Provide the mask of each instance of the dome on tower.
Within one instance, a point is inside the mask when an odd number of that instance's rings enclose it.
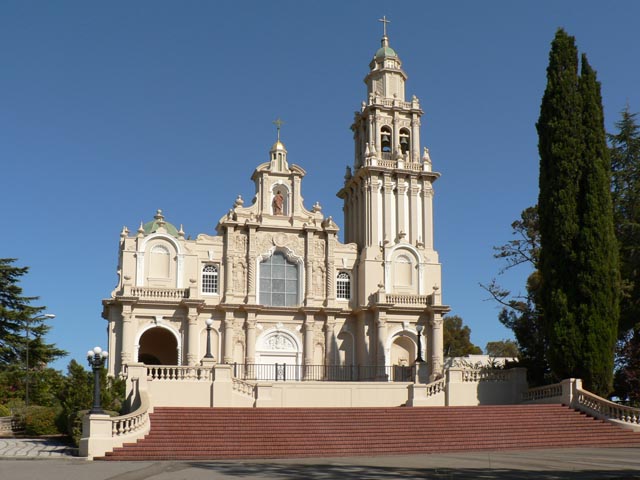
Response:
[[[174,225],[170,223],[165,221],[162,212],[162,210],[158,209],[155,216],[153,220],[144,224],[142,228],[145,235],[149,235],[149,234],[164,230],[168,234],[176,238],[180,237],[178,230]]]
[[[381,59],[389,57],[393,57],[397,58],[398,56],[394,50],[390,47],[388,45],[388,41],[387,44],[383,44],[383,46],[376,51],[375,58],[377,59]]]

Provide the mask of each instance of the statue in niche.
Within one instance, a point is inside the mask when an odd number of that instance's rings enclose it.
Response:
[[[317,298],[324,298],[324,267],[318,262],[314,267],[313,271],[314,273],[314,293]]]
[[[284,203],[284,198],[281,191],[277,190],[272,203],[274,215],[284,215],[284,209],[283,211]]]
[[[245,274],[246,268],[244,262],[239,262],[236,264],[235,275],[234,289],[236,293],[244,293],[245,289],[245,278],[246,278]]]

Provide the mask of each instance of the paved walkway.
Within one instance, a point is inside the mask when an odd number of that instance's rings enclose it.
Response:
[[[74,455],[75,449],[55,438],[39,438],[35,439],[15,438],[0,438],[0,457],[42,457],[53,458],[70,457]]]
[[[70,455],[74,450],[54,439],[0,439],[0,479],[25,480],[44,478],[51,480],[170,480],[178,479],[201,480],[237,480],[241,479],[284,480],[332,480],[457,479],[541,479],[545,480],[566,479],[578,480],[599,479],[640,480],[640,447],[622,448],[590,448],[458,453],[453,454],[301,459],[223,461],[129,462],[92,462]]]

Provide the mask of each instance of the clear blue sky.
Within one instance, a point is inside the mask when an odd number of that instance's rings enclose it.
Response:
[[[538,157],[535,124],[544,87],[549,45],[559,25],[576,37],[580,52],[586,52],[602,83],[607,128],[611,130],[627,102],[633,112],[640,110],[640,2],[551,1],[351,2],[247,1],[221,2],[113,1],[109,2],[4,0],[0,5],[0,159],[2,187],[0,257],[14,257],[31,269],[21,286],[57,315],[49,339],[71,353],[53,366],[63,369],[72,357],[84,363],[84,351],[97,344],[106,346],[106,321],[101,318],[101,299],[108,297],[116,282],[117,246],[123,224],[134,232],[141,220],[148,221],[160,207],[170,222],[183,225],[188,236],[211,232],[238,195],[253,197],[252,169],[265,160],[276,133],[271,121],[280,116],[286,123],[281,133],[292,161],[307,170],[302,189],[308,208],[316,201],[342,226],[342,207],[335,193],[340,189],[345,168],[352,163],[351,121],[365,95],[364,75],[381,38],[380,16],[391,18],[388,35],[408,74],[407,95],[417,94],[424,110],[422,137],[442,178],[435,184],[435,237],[443,267],[443,297],[472,329],[472,339],[477,345],[511,336],[497,321],[498,309],[477,284],[490,281],[502,266],[492,258],[492,248],[511,239],[510,223],[537,200]],[[500,277],[504,285],[522,292],[527,270]]]

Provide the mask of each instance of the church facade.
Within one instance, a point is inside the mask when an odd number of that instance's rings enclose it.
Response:
[[[334,218],[324,214],[318,202],[309,208],[301,200],[305,169],[293,163],[279,135],[265,162],[258,165],[251,178],[255,184],[255,196],[250,205],[239,196],[230,210],[222,215],[213,234],[203,233],[190,240],[158,210],[153,219],[133,232],[124,227],[120,235],[117,285],[110,298],[103,300],[103,316],[108,322],[109,374],[118,375],[130,364],[198,366],[204,359],[234,366],[234,374],[250,380],[270,379],[271,367],[285,366],[283,372],[289,380],[336,379],[355,368],[371,367],[367,380],[394,380],[394,368],[414,365],[417,359],[424,359],[430,381],[443,375],[443,316],[450,308],[442,303],[441,266],[434,244],[433,185],[440,175],[433,171],[428,149],[421,146],[420,127],[423,112],[417,97],[405,98],[406,73],[385,32],[365,79],[366,95],[352,125],[355,147],[354,159],[337,194],[344,201],[343,244]]]

